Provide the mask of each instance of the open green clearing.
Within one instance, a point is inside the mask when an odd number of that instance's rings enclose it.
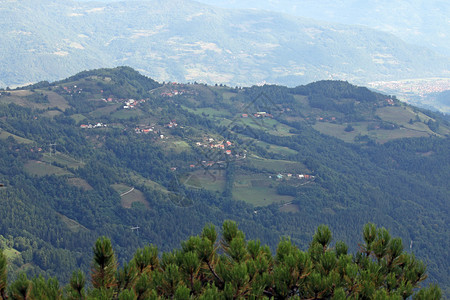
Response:
[[[24,97],[29,96],[33,94],[34,93],[29,90],[13,90],[15,91],[10,91],[8,92],[12,95],[10,96]]]
[[[63,110],[63,111],[70,107],[70,106],[66,100],[60,95],[52,91],[39,91],[41,92],[48,96],[49,104],[46,105],[49,107],[57,107],[61,110]]]
[[[233,197],[237,200],[244,201],[253,205],[257,207],[260,206],[266,206],[271,204],[276,203],[280,204],[287,203],[293,200],[293,197],[290,196],[280,195],[277,194],[275,189],[270,187],[259,186],[243,187],[245,186],[239,187],[234,186],[233,191]]]
[[[25,138],[23,138],[8,132],[2,129],[0,129],[0,140],[5,140],[10,136],[14,138],[18,143],[27,144],[33,143],[33,141]]]
[[[144,116],[144,114],[141,110],[137,108],[132,108],[134,109],[120,109],[111,114],[112,117],[118,119],[122,119],[122,120],[131,118],[135,117],[139,117]]]
[[[369,134],[369,131],[367,130],[368,122],[354,123],[351,124],[354,130],[350,132],[346,132],[344,129],[346,128],[347,124],[338,124],[326,122],[318,122],[312,127],[321,133],[335,137],[344,141],[350,143],[354,142],[355,137],[360,134],[365,135]]]
[[[358,135],[367,135],[371,138],[376,140],[377,142],[384,143],[388,141],[400,138],[419,137],[426,137],[431,135],[432,133],[425,124],[419,122],[413,129],[407,128],[410,126],[404,126],[406,127],[391,130],[381,129],[371,130],[367,130],[368,122],[352,123],[353,131],[347,132],[344,130],[347,124],[343,124],[343,125],[325,122],[318,122],[312,127],[315,129],[324,134],[332,136],[349,143],[353,143]],[[417,128],[421,128],[421,130],[415,129]],[[423,125],[427,127],[425,129]]]
[[[403,125],[405,128],[413,130],[425,132],[431,134],[435,134],[429,128],[427,124],[420,122],[414,122],[413,124],[409,124],[409,123]]]
[[[115,183],[117,184],[112,184],[111,187],[120,195],[129,191],[133,188],[125,184],[119,183]]]
[[[71,178],[69,178],[67,179],[68,183],[72,185],[80,188],[86,191],[93,190],[93,187],[85,180],[81,178],[75,177]]]
[[[34,107],[36,104],[33,103],[26,100],[24,97],[29,96],[33,94],[31,91],[27,90],[17,90],[13,91],[9,91],[10,96],[8,96],[4,95],[0,96],[0,103],[8,104],[13,103],[18,105],[30,107]]]
[[[133,203],[140,203],[144,205],[145,207],[149,208],[149,204],[145,198],[144,194],[140,191],[136,189],[125,184],[119,183],[117,184],[112,184],[111,187],[117,192],[118,192],[121,197],[121,203],[122,207],[127,208],[131,208]]]
[[[84,163],[80,162],[68,155],[58,152],[54,154],[45,153],[43,154],[42,161],[49,163],[55,163],[63,165],[69,168],[77,169],[78,168],[84,166]]]
[[[58,176],[69,175],[73,175],[72,173],[62,168],[51,165],[41,161],[31,160],[24,165],[24,167],[25,171],[31,175],[39,176],[54,175]]]
[[[17,257],[19,257],[21,253],[17,250],[13,248],[6,248],[2,250],[8,260],[10,261],[16,258]]]
[[[185,109],[192,113],[199,115],[203,115],[205,114],[210,116],[219,117],[230,117],[230,113],[228,111],[224,110],[219,110],[212,108],[192,108],[185,106],[181,106]]]
[[[86,117],[82,114],[74,114],[70,116],[73,120],[74,119],[77,124],[86,119]]]
[[[236,120],[239,125],[239,123],[244,126],[248,126],[255,129],[265,131],[270,134],[277,136],[290,136],[294,135],[289,132],[293,128],[281,123],[274,119],[270,118],[257,118],[249,117],[247,118],[240,118]]]
[[[144,194],[140,191],[136,189],[133,190],[125,195],[121,196],[121,205],[125,208],[131,208],[133,203],[139,203],[143,204],[146,208],[150,208],[149,204],[145,198]]]
[[[276,189],[277,183],[274,179],[270,179],[268,175],[260,174],[240,174],[236,176],[233,187],[233,197],[238,200],[244,201],[255,206],[266,206],[275,203],[281,204],[289,202],[293,200],[294,197],[277,194]]]
[[[382,120],[398,124],[412,130],[421,131],[425,132],[431,135],[435,134],[428,126],[426,123],[431,120],[432,121],[436,121],[425,114],[419,111],[415,112],[413,107],[405,106],[400,107],[386,107],[380,108],[375,112]],[[437,131],[439,134],[446,135],[450,133],[450,130],[446,127],[440,127]],[[405,137],[412,137],[408,133]],[[410,120],[414,120],[412,124],[410,124]]]
[[[391,140],[402,138],[424,137],[428,137],[429,135],[428,133],[404,128],[398,128],[400,129],[390,130],[377,130],[377,139],[380,143],[384,143]]]
[[[67,225],[67,226],[72,232],[87,231],[88,231],[88,229],[74,220],[62,214],[58,213],[57,213],[63,223]]]
[[[10,91],[11,96],[0,97],[0,102],[5,103],[14,103],[18,105],[39,109],[46,109],[56,107],[63,111],[70,107],[67,101],[60,95],[54,92],[45,90],[36,90],[36,92],[32,92],[28,90],[18,90],[16,91]],[[31,96],[36,93],[42,93],[48,97],[48,103],[36,103],[24,97]]]
[[[274,173],[307,173],[308,171],[306,167],[301,163],[293,161],[283,160],[265,159],[257,157],[253,155],[246,160],[245,163],[256,168],[266,171]]]
[[[222,91],[222,96],[223,100],[228,101],[233,97],[234,97],[238,94],[233,92],[228,92],[224,91],[223,93]]]
[[[378,108],[376,112],[376,116],[377,115],[384,121],[396,123],[400,125],[403,125],[408,123],[410,119],[414,120],[416,118],[416,114],[405,106],[399,107],[392,107],[388,106],[386,107]],[[421,117],[422,121],[424,121],[423,116]],[[429,117],[426,118],[429,119]]]
[[[264,148],[269,152],[277,154],[289,156],[292,155],[296,155],[298,152],[295,150],[291,149],[287,147],[280,146],[260,141],[256,141],[256,143],[255,144]]]
[[[62,112],[58,110],[47,110],[49,111],[45,111],[42,115],[42,116],[52,118],[54,117],[62,114]]]
[[[128,175],[130,179],[138,185],[143,185],[151,189],[157,190],[157,191],[165,193],[169,193],[169,191],[163,186],[157,183],[138,174],[132,172],[128,172]]]
[[[116,111],[120,106],[120,104],[111,104],[97,109],[93,111],[89,114],[92,118],[98,118],[103,116],[107,116]]]
[[[202,188],[210,191],[214,191],[223,192],[225,187],[226,179],[226,172],[223,170],[212,169],[208,170],[201,169],[193,172],[181,178],[179,181],[189,187],[198,188]]]
[[[181,140],[178,140],[174,141],[163,141],[164,145],[167,150],[174,151],[175,153],[179,153],[189,151],[191,150],[191,146],[186,142]]]

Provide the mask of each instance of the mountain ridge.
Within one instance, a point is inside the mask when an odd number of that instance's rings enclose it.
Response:
[[[0,61],[3,86],[43,80],[56,80],[85,69],[127,64],[160,81],[167,81],[219,83],[242,86],[264,81],[292,86],[330,77],[358,83],[396,78],[423,77],[448,75],[450,60],[436,55],[429,50],[409,45],[388,34],[361,27],[321,23],[308,19],[270,13],[247,10],[230,11],[186,1],[170,2],[142,1],[104,3],[86,2],[55,2],[39,5],[31,2],[2,3],[3,28],[6,32],[2,50],[4,57]],[[15,55],[21,53],[19,60]]]
[[[420,45],[433,49],[447,57],[450,50],[448,35],[449,27],[447,16],[450,10],[450,5],[445,1],[435,0],[431,1],[417,0],[406,3],[387,1],[380,1],[368,3],[360,3],[353,1],[318,1],[302,0],[293,2],[289,1],[263,2],[250,0],[242,1],[203,0],[199,2],[226,8],[249,8],[276,11],[298,16],[307,16],[319,20],[327,20],[338,23],[353,25],[363,25],[394,34],[409,43]]]

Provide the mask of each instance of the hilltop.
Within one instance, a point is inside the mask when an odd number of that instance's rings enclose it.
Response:
[[[128,261],[137,247],[153,243],[166,252],[190,235],[195,234],[209,221],[217,225],[227,219],[235,219],[249,238],[257,237],[274,249],[281,236],[288,235],[301,249],[305,249],[316,227],[326,222],[338,238],[347,241],[361,241],[354,229],[370,221],[387,228],[412,246],[409,250],[428,265],[431,280],[440,282],[445,291],[449,267],[444,254],[449,245],[447,236],[450,164],[449,145],[450,125],[445,116],[402,103],[393,96],[384,95],[341,81],[321,81],[292,88],[268,85],[239,88],[216,85],[173,83],[159,83],[127,67],[86,71],[57,82],[42,82],[17,89],[0,91],[0,175],[2,207],[0,213],[1,245],[9,251],[13,269],[58,276],[64,283],[68,278],[67,269],[89,269],[91,245],[99,235],[108,235],[114,243],[120,262]]]

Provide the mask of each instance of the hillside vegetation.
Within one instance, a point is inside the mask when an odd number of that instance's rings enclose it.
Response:
[[[152,243],[162,251],[172,251],[183,240],[198,233],[207,222],[218,226],[228,219],[236,221],[249,239],[258,238],[274,251],[281,235],[286,236],[300,249],[307,249],[310,238],[319,224],[327,224],[337,238],[349,244],[351,253],[359,250],[354,242],[362,239],[355,230],[370,221],[386,228],[405,241],[406,249],[428,265],[429,280],[440,284],[445,295],[448,288],[450,266],[446,256],[450,241],[448,233],[450,188],[449,122],[446,116],[409,106],[390,96],[380,94],[340,81],[322,81],[292,88],[270,85],[235,88],[219,85],[159,83],[127,67],[86,71],[56,83],[42,82],[16,90],[0,90],[0,245],[14,254],[9,256],[10,278],[15,279],[20,270],[32,275],[57,276],[62,284],[69,282],[71,271],[79,268],[86,273],[90,267],[92,245],[100,235],[110,237],[120,264],[131,260],[136,249]]]
[[[328,227],[323,225],[318,227],[308,250],[302,252],[287,238],[280,240],[274,257],[268,246],[261,245],[259,240],[247,241],[243,232],[238,229],[235,222],[225,221],[222,227],[221,239],[213,225],[206,226],[200,235],[192,236],[181,244],[181,249],[160,254],[156,246],[152,245],[137,249],[131,261],[118,269],[117,260],[110,240],[104,237],[99,238],[95,243],[89,285],[84,273],[78,270],[73,272],[69,283],[64,289],[60,288],[58,281],[53,278],[46,280],[42,277],[35,277],[30,280],[23,274],[8,287],[5,254],[0,251],[0,295],[4,300],[8,294],[13,299],[231,299],[345,299],[352,298],[375,299],[405,299],[413,295],[413,299],[441,299],[441,291],[435,284],[417,291],[420,284],[426,277],[424,264],[412,255],[404,252],[401,239],[391,238],[386,228],[378,228],[373,224],[368,224],[363,228],[364,243],[356,254],[349,254],[347,245],[341,241],[331,246],[332,234]]]

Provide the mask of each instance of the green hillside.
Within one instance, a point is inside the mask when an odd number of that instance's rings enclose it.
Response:
[[[92,245],[99,236],[106,235],[113,241],[119,264],[129,261],[137,248],[153,243],[163,251],[170,251],[189,236],[197,234],[206,223],[220,224],[227,219],[236,221],[249,239],[258,238],[274,250],[281,236],[287,236],[301,249],[306,249],[317,226],[327,224],[338,239],[352,245],[350,251],[357,251],[357,242],[363,238],[354,230],[371,221],[403,239],[406,251],[426,262],[430,282],[438,282],[446,293],[450,276],[446,252],[449,247],[448,213],[450,165],[449,117],[404,104],[394,97],[380,94],[340,81],[321,81],[293,88],[271,85],[236,88],[198,84],[158,83],[127,67],[86,71],[56,83],[42,82],[36,85],[0,92],[0,233],[7,241],[6,248],[15,251],[10,257],[10,275],[13,279],[21,269],[31,275],[56,276],[66,284],[73,269],[89,270]]]

